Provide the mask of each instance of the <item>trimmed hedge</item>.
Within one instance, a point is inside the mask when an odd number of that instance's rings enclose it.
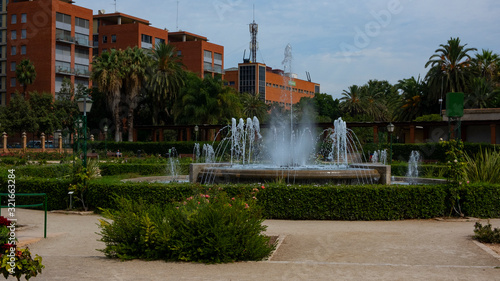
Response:
[[[446,165],[432,164],[424,164],[419,166],[419,176],[422,177],[444,177],[444,173],[446,170]],[[399,163],[395,164],[391,164],[391,175],[394,176],[406,176],[408,169],[408,163]]]
[[[449,186],[445,185],[419,185],[415,186],[383,185],[365,185],[343,186],[332,185],[320,186],[307,186],[271,184],[266,184],[263,190],[259,184],[249,184],[245,185],[227,185],[219,186],[231,196],[251,197],[253,188],[260,188],[257,195],[259,205],[263,207],[265,216],[270,219],[365,220],[387,220],[410,219],[438,217],[449,214],[451,208]],[[118,195],[134,199],[141,198],[146,202],[153,204],[162,204],[180,201],[203,190],[218,187],[186,184],[127,183],[107,184],[91,182],[85,199],[91,208],[113,208],[113,198]],[[500,185],[471,184],[459,187],[461,209],[465,216],[500,218]],[[24,179],[16,181],[16,191],[20,193],[36,193],[43,192],[48,193],[48,209],[64,209],[68,207],[69,198],[67,193],[70,181],[63,179]],[[6,178],[1,178],[1,192],[6,192]],[[40,199],[26,198],[19,198],[18,204],[25,204],[27,200],[35,201]],[[2,198],[4,205],[6,198]]]
[[[99,166],[102,176],[116,175],[130,173],[134,173],[142,175],[148,175],[163,174],[167,175],[168,163],[158,164],[145,164],[129,163],[125,164],[111,163],[100,163]],[[180,174],[189,174],[189,163],[180,163]]]
[[[163,155],[167,154],[172,147],[176,147],[175,148],[178,154],[193,154],[195,142],[194,141],[168,142],[112,142],[108,141],[106,144],[107,149],[110,151],[115,151],[120,150],[120,152],[131,153],[135,154],[140,149],[142,154],[156,155]],[[93,150],[100,151],[104,151],[105,147],[105,141],[94,141],[89,143],[89,151]],[[200,147],[203,147],[203,144],[214,144],[214,148],[219,142],[212,143],[214,142],[196,142],[200,144]]]
[[[393,143],[392,149],[393,151],[393,160],[402,161],[408,162],[411,152],[415,150],[420,152],[421,156],[423,160],[433,160],[444,163],[446,158],[446,151],[443,146],[438,143],[405,144]],[[492,150],[499,145],[493,145],[485,143],[464,143],[464,151],[470,154],[474,155],[479,152],[480,148],[484,149],[487,148]],[[371,143],[363,145],[363,150],[366,155],[367,159],[369,159],[368,153],[372,153],[373,151],[385,149],[389,150],[389,144],[380,144]]]

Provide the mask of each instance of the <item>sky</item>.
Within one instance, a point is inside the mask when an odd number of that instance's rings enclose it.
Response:
[[[363,85],[371,79],[386,80],[395,85],[399,80],[418,76],[425,77],[427,70],[424,65],[440,46],[452,38],[459,37],[462,43],[479,50],[488,49],[500,54],[500,0],[363,0],[352,1],[344,0],[286,0],[150,0],[146,1],[128,0],[116,0],[116,11],[149,20],[153,27],[166,28],[171,32],[182,30],[207,37],[210,42],[224,46],[224,68],[236,67],[243,59],[244,50],[249,57],[250,34],[248,25],[254,20],[259,25],[257,61],[273,68],[283,68],[284,51],[287,45],[291,44],[293,57],[292,70],[301,79],[306,79],[306,71],[310,73],[312,81],[321,85],[321,91],[339,99],[343,91],[352,85]],[[97,11],[103,9],[107,14],[115,11],[115,0],[75,0],[75,4]]]

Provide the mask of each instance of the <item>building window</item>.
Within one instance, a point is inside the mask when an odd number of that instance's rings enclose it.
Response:
[[[111,43],[116,43],[116,34],[112,34],[114,35],[111,35]]]
[[[12,71],[16,71],[16,62],[11,62],[11,65],[10,70]]]
[[[204,62],[209,62],[211,65],[212,61],[212,52],[210,51],[204,50]]]
[[[182,56],[182,51],[180,50],[177,51],[177,56],[180,56],[178,57]]]
[[[26,45],[22,45],[21,48],[21,55],[26,55],[27,51],[26,52],[27,48],[26,50]]]
[[[143,34],[141,36],[141,40],[143,43],[147,43],[152,44],[152,36],[147,35]]]
[[[107,35],[103,35],[102,38],[103,43],[107,43]]]
[[[10,86],[13,87],[17,86],[16,85],[16,78],[12,77],[10,82]]]
[[[16,55],[17,54],[17,50],[16,46],[12,46],[11,49],[11,55]]]
[[[75,18],[75,26],[77,26],[85,29],[89,29],[89,20],[84,19],[76,17]]]
[[[21,23],[26,23],[27,21],[27,14],[26,13],[22,13],[21,16]]]
[[[57,12],[56,15],[56,21],[68,24],[71,24],[71,16],[69,15]]]
[[[11,17],[11,24],[16,24],[17,22],[17,15],[15,14],[14,13]]]
[[[155,38],[155,46],[157,46],[161,44],[165,44],[165,39],[157,38]]]
[[[21,32],[21,39],[26,39],[27,37],[27,33],[26,29],[22,29]]]
[[[11,33],[11,40],[13,40],[17,39],[17,34],[16,30],[12,30]]]
[[[89,46],[89,36],[84,34],[78,33],[75,32],[75,43],[81,45],[85,46]]]

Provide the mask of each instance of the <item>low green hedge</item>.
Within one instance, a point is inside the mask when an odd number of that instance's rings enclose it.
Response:
[[[129,173],[133,173],[141,175],[155,175],[162,174],[167,175],[169,168],[168,163],[160,164],[150,164],[128,163],[124,164],[114,163],[100,163],[99,166],[102,175],[104,176],[124,174]],[[180,163],[179,169],[178,173],[184,175],[189,173],[189,163]]]
[[[194,141],[170,142],[113,142],[107,141],[106,146],[107,150],[115,152],[119,150],[122,152],[135,154],[140,149],[142,154],[155,155],[166,155],[173,146],[179,154],[193,154],[195,142]],[[105,145],[104,141],[94,141],[89,143],[89,151],[93,150],[100,151],[105,151]],[[213,144],[213,142],[198,142],[201,148],[204,144]],[[214,148],[218,143],[217,141],[214,145]]]
[[[422,158],[422,160],[432,160],[444,163],[446,160],[446,151],[444,147],[438,143],[429,143],[409,144],[393,143],[392,147],[393,155],[393,160],[406,162],[408,161],[412,151],[419,151]],[[492,150],[499,146],[485,143],[470,143],[466,142],[464,145],[464,151],[471,155],[475,155],[482,148],[483,150],[487,148]],[[369,153],[373,153],[373,151],[387,149],[389,152],[389,144],[385,143],[369,143],[363,145],[363,149],[366,159],[369,159]]]
[[[419,185],[415,186],[383,185],[366,185],[344,186],[331,185],[321,186],[302,186],[294,185],[266,184],[263,190],[259,184],[248,184],[244,185],[220,185],[230,196],[251,197],[253,188],[260,188],[257,195],[259,205],[263,206],[265,218],[276,219],[312,219],[351,220],[389,220],[427,218],[449,215],[451,209],[449,187],[445,185]],[[168,202],[177,202],[202,190],[217,187],[196,185],[187,183],[180,184],[125,183],[109,184],[91,182],[86,199],[91,208],[113,208],[113,199],[116,195],[129,197],[133,199],[140,198],[153,204],[164,204]],[[500,185],[476,184],[471,184],[459,187],[460,205],[461,209],[465,216],[500,218]],[[68,205],[68,188],[71,181],[64,179],[25,179],[16,181],[16,191],[21,193],[33,193],[46,192],[49,196],[49,209],[65,209]],[[6,192],[6,178],[2,178],[0,182],[1,186],[1,192]],[[39,199],[19,198],[24,204],[26,200],[34,201]]]
[[[446,165],[434,164],[421,164],[419,167],[419,177],[429,177],[440,178],[444,177],[446,169],[447,169]],[[399,163],[395,164],[391,164],[391,175],[394,176],[406,176],[408,171],[408,163]]]

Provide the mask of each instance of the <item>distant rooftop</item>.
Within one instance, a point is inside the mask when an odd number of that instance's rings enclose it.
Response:
[[[184,31],[180,31],[176,32],[169,32],[169,42],[177,42],[196,41],[207,41],[209,40],[205,37],[199,35]]]
[[[100,10],[98,14],[93,16],[94,19],[104,19],[109,22],[111,22],[118,25],[121,20],[121,24],[142,23],[140,24],[150,25],[150,22],[147,20],[132,16],[118,12],[105,14]]]

